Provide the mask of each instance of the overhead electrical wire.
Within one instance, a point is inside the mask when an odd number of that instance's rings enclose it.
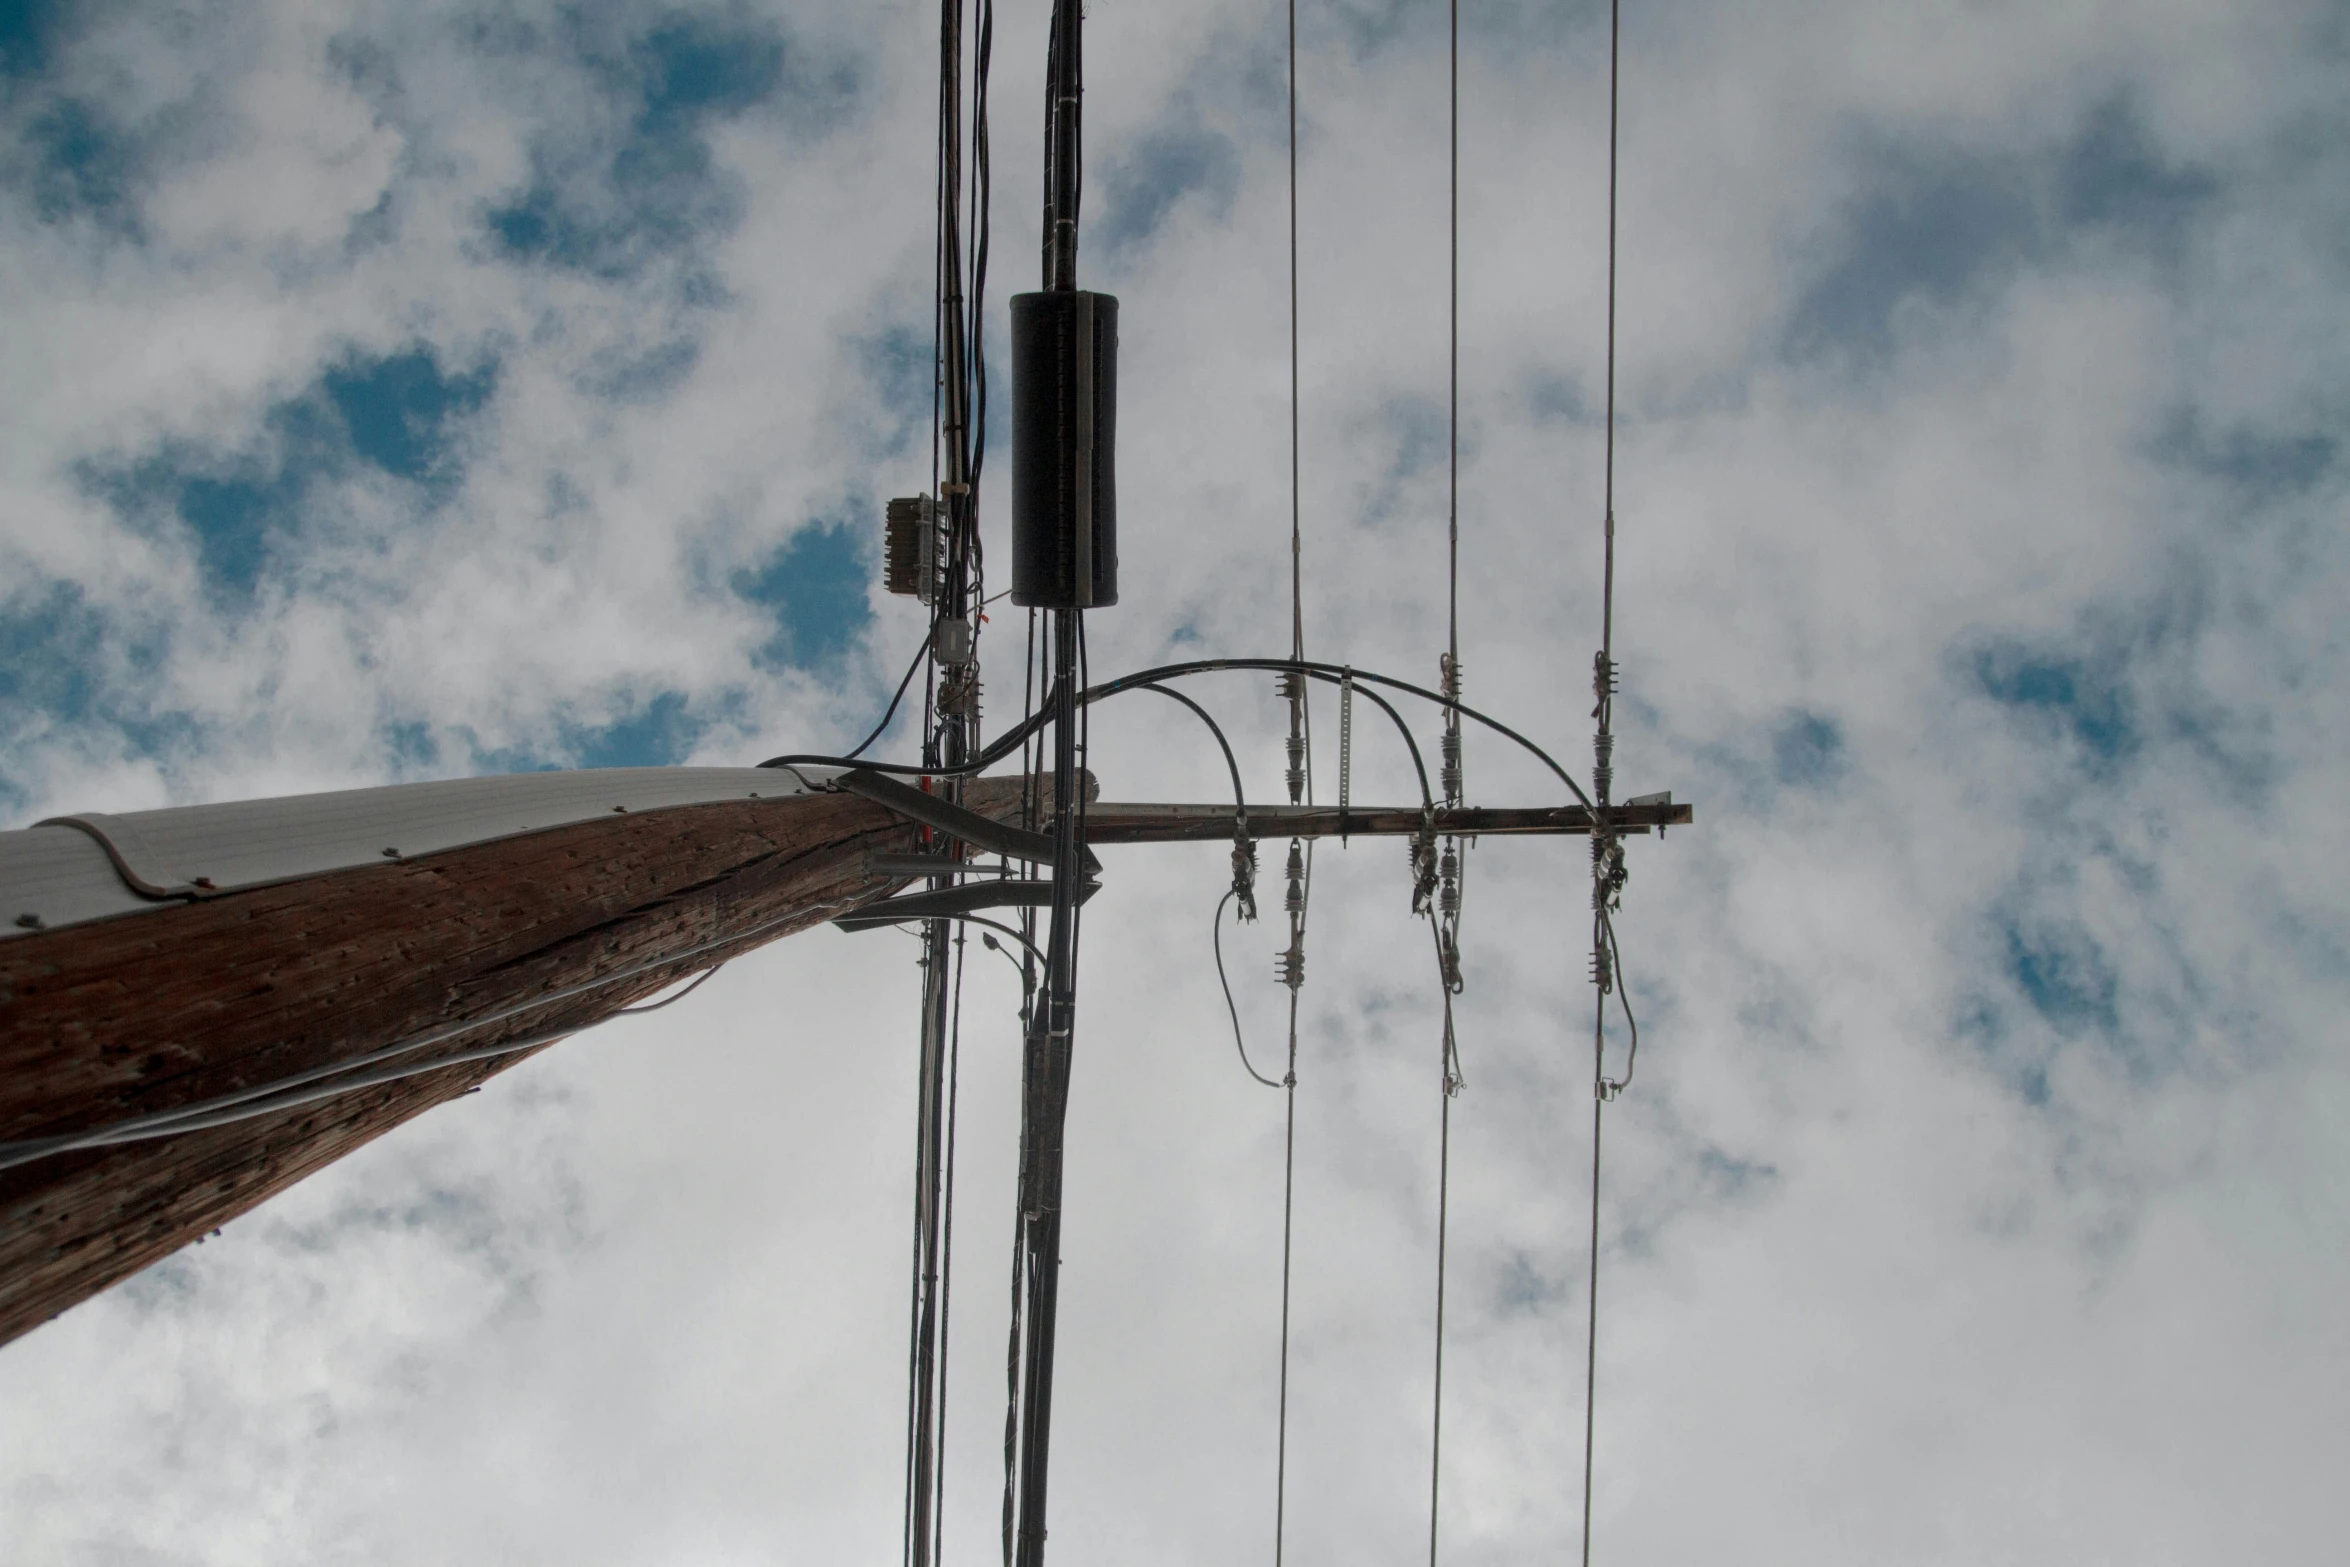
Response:
[[[1078,691],[1075,700],[1081,708],[1151,683],[1214,672],[1295,670],[1334,686],[1347,678],[1416,696],[1491,730],[1526,751],[1561,781],[1579,804],[1590,807],[1593,799],[1548,752],[1521,733],[1474,708],[1407,681],[1369,671],[1309,660],[1248,658],[1215,658],[1151,667]],[[871,771],[911,775],[966,776],[982,772],[1031,740],[1044,726],[1054,695],[1047,692],[1047,707],[981,750],[972,760],[957,767],[930,767],[917,763],[870,762],[836,755],[798,754],[779,756],[757,764],[764,768],[790,769],[801,766],[863,767]]]
[[[943,1395],[949,1386],[952,1257],[959,1089],[960,1015],[967,937],[961,925],[957,923],[948,1066],[948,1094],[939,1323],[938,1379],[941,1395],[937,1423],[943,1440],[946,1412]],[[931,1563],[943,1561],[945,1464],[938,1465],[932,1520]]]
[[[1459,555],[1459,4],[1452,0],[1448,9],[1448,462],[1447,485],[1447,648],[1440,660],[1440,687],[1451,704],[1445,708],[1441,775],[1446,805],[1458,805],[1463,798],[1458,603]],[[1439,1177],[1429,1479],[1428,1562],[1435,1567],[1439,1557],[1445,1309],[1449,1211],[1450,1110],[1462,1084],[1458,1071],[1453,996],[1459,985],[1455,929],[1460,904],[1458,839],[1447,837],[1441,859],[1442,889],[1435,904],[1427,908],[1442,993]],[[1426,886],[1428,866],[1415,869],[1416,883]],[[1430,854],[1435,846],[1422,840],[1416,853]]]
[[[913,680],[914,675],[923,668],[932,644],[931,634],[926,634],[877,725],[858,745],[838,760],[852,763],[877,741],[888,728]]]
[[[1220,749],[1228,768],[1234,793],[1237,830],[1246,831],[1247,809],[1243,784],[1235,754],[1222,728],[1201,704],[1184,694],[1162,685],[1146,683],[1138,688],[1153,691],[1179,703],[1193,712],[1209,729]]]
[[[1287,1422],[1289,1395],[1295,1185],[1294,1180],[1299,1009],[1304,975],[1304,943],[1310,899],[1313,844],[1291,838],[1285,869],[1285,907],[1291,941],[1279,960],[1278,977],[1288,990],[1286,1065],[1282,1082],[1285,1097],[1283,1210],[1278,1371],[1274,1567],[1282,1567],[1285,1547]],[[1302,460],[1301,439],[1297,121],[1297,0],[1287,0],[1287,176],[1291,523],[1290,556],[1292,660],[1304,662],[1302,595]],[[1301,674],[1287,676],[1290,716],[1287,783],[1291,803],[1313,803],[1309,681]]]
[[[1611,1082],[1605,1070],[1606,1006],[1611,990],[1622,997],[1621,964],[1610,917],[1624,880],[1621,843],[1602,828],[1595,812],[1592,840],[1593,978],[1596,989],[1593,1046],[1593,1132],[1587,1322],[1585,1441],[1582,1520],[1582,1565],[1589,1567],[1592,1537],[1592,1506],[1596,1418],[1596,1357],[1601,1219],[1602,1138],[1605,1106],[1630,1082],[1631,1059],[1624,1080]],[[1613,470],[1615,419],[1618,166],[1620,79],[1620,0],[1609,0],[1607,247],[1603,506],[1602,646],[1594,662],[1595,719],[1593,785],[1599,805],[1609,801],[1612,778],[1612,698],[1617,683],[1612,651],[1616,524],[1613,508]],[[1627,998],[1624,1003],[1628,1026],[1632,1019]]]
[[[977,48],[971,60],[970,125],[975,156],[965,172],[966,0],[941,0],[935,250],[933,475],[923,526],[943,530],[943,570],[921,586],[930,611],[922,726],[924,765],[949,803],[962,799],[961,765],[981,743],[980,642],[986,598],[978,500],[985,430],[985,291],[989,234],[988,76],[992,49],[992,0],[976,0]],[[962,926],[934,917],[921,928],[922,989],[916,1125],[903,1560],[906,1567],[936,1567],[943,1549],[945,1451],[952,1284],[952,1216],[959,1088],[961,993],[967,938]]]

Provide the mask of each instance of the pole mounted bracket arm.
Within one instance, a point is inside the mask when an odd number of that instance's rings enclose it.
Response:
[[[1049,866],[1056,859],[1053,836],[1001,822],[879,773],[858,767],[832,779],[832,789],[862,797],[908,819],[940,831],[978,848],[1014,859]],[[1089,850],[1080,844],[1083,868],[1089,877],[1099,873],[1099,861]]]

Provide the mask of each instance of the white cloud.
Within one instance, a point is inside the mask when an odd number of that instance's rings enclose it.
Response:
[[[2328,1560],[2343,1456],[2339,29],[2319,7],[1627,8],[1619,644],[1628,671],[1619,774],[1698,802],[1699,825],[1637,845],[1622,932],[1644,1026],[1640,1079],[1608,1123],[1598,1554],[1607,1561]],[[628,134],[649,17],[355,10],[233,27],[110,23],[61,55],[41,93],[106,92],[123,126],[201,125],[155,146],[128,187],[137,225],[29,198],[0,215],[14,301],[0,414],[8,615],[71,582],[103,630],[104,700],[80,708],[29,681],[8,718],[18,818],[554,755],[666,690],[718,711],[697,760],[860,733],[918,632],[882,602],[839,673],[757,672],[771,613],[728,586],[813,522],[926,479],[921,452],[935,17],[920,7],[713,13],[784,41],[780,97],[705,125],[724,224],[636,237],[600,269],[515,259],[489,216],[563,169],[609,219],[624,194],[596,171]],[[0,1534],[12,1560],[830,1560],[896,1547],[908,1162],[911,946],[892,934],[801,937],[731,969],[689,1005],[572,1042],[0,1353]],[[1243,1555],[1268,1547],[1281,1100],[1235,1061],[1207,960],[1217,850],[1116,850],[1090,916],[1076,1081],[1053,1544],[1058,1557]],[[1096,674],[1196,654],[1286,646],[1286,221],[1278,17],[1241,7],[1094,7],[1088,212],[1163,213],[1111,256],[1087,256],[1123,297],[1124,604],[1093,619]],[[1605,84],[1597,8],[1465,18],[1462,358],[1463,642],[1471,697],[1580,769],[1595,624]],[[1435,14],[1305,8],[1300,66],[1307,647],[1426,681],[1441,640],[1445,278],[1442,34]],[[1489,840],[1473,854],[1456,1108],[1444,1554],[1521,1560],[1572,1543],[1579,1524],[1589,992],[1582,982],[1580,849]],[[1319,858],[1300,1091],[1290,1550],[1302,1562],[1414,1549],[1425,1533],[1437,1046],[1400,849],[1361,843]],[[323,468],[247,603],[208,587],[195,544],[89,478],[179,450],[225,465],[275,451],[283,412],[355,353],[496,364],[447,487]],[[963,1100],[949,1557],[994,1555],[1015,1054],[1002,964],[974,947]],[[1040,13],[1007,12],[998,32],[991,307],[1032,284]],[[1095,762],[1112,797],[1218,799],[1222,774],[1191,720],[1163,702],[1095,715]],[[1268,795],[1280,720],[1263,683],[1225,676],[1202,692]],[[1277,1049],[1264,928],[1226,937],[1252,1050]],[[1481,797],[1537,797],[1540,771],[1472,738]],[[1373,714],[1357,796],[1400,796],[1409,774]],[[995,619],[988,686],[1000,722],[1016,701],[1016,613]],[[1233,172],[1191,197],[1119,189],[1153,171]],[[1831,341],[1794,334],[1842,275]],[[443,742],[418,762],[390,737],[422,722]],[[160,667],[124,651],[135,632],[169,649]]]

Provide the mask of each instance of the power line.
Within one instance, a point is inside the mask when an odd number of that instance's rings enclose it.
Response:
[[[1592,1177],[1587,1319],[1585,1463],[1583,1479],[1582,1564],[1590,1567],[1596,1407],[1596,1357],[1601,1201],[1601,1146],[1605,1106],[1630,1080],[1611,1083],[1605,1072],[1606,1002],[1611,990],[1621,992],[1620,967],[1609,916],[1625,880],[1621,842],[1595,825],[1592,837],[1593,978],[1595,986]],[[1603,535],[1602,644],[1594,666],[1595,720],[1593,790],[1596,805],[1608,803],[1612,781],[1612,701],[1617,679],[1612,653],[1612,598],[1615,569],[1615,518],[1613,508],[1616,342],[1617,226],[1620,72],[1620,0],[1610,0],[1605,401],[1603,479]]]
[[[1279,960],[1278,977],[1289,991],[1286,1065],[1282,1081],[1285,1097],[1283,1214],[1278,1373],[1274,1567],[1282,1567],[1285,1549],[1287,1424],[1289,1389],[1294,1223],[1294,1172],[1299,1004],[1304,975],[1304,941],[1309,901],[1312,846],[1291,838],[1285,869],[1285,906],[1291,941]],[[1304,661],[1302,602],[1302,468],[1300,418],[1296,0],[1287,0],[1287,107],[1291,537],[1292,659]],[[1287,784],[1291,804],[1312,800],[1312,758],[1308,680],[1301,675],[1285,676],[1290,708]]]
[[[1429,1562],[1435,1567],[1439,1554],[1445,1285],[1448,1260],[1450,1108],[1463,1083],[1458,1071],[1453,999],[1460,987],[1456,926],[1461,902],[1457,839],[1446,837],[1440,861],[1432,838],[1424,834],[1415,847],[1415,901],[1429,917],[1443,1004],[1440,1098],[1439,1188],[1429,1494]],[[1446,805],[1455,807],[1463,800],[1458,603],[1459,555],[1459,0],[1451,0],[1448,10],[1448,356],[1447,642],[1439,662],[1440,688],[1446,700],[1440,775]]]

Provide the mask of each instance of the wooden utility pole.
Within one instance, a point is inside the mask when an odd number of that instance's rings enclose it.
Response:
[[[920,829],[903,815],[852,794],[822,793],[635,811],[19,935],[0,940],[0,1147],[25,1145],[227,1099],[422,1038],[421,1062],[590,1027],[684,977],[905,887],[904,874],[874,875],[868,856],[917,849]],[[147,1140],[49,1153],[0,1166],[0,1343],[182,1247],[364,1143],[524,1059],[527,1049],[331,1095],[281,1112]],[[972,783],[966,805],[1005,821],[1021,810],[1021,778]]]

